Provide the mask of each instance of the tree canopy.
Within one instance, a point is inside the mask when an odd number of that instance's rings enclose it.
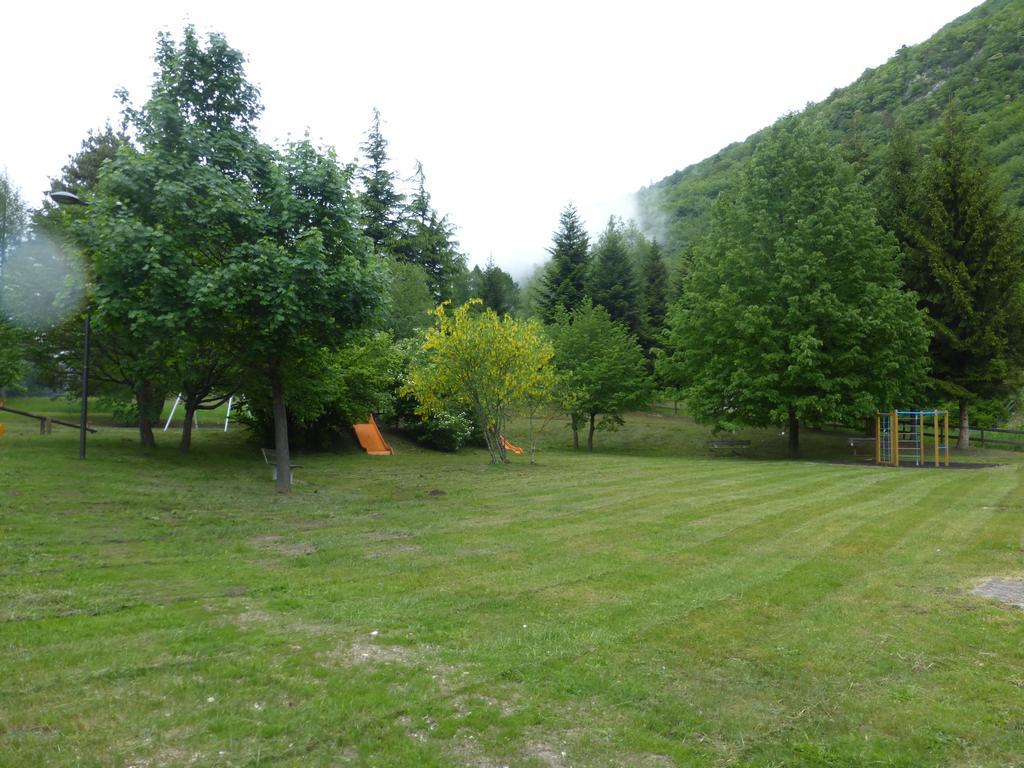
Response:
[[[10,321],[6,304],[7,293],[5,289],[5,267],[9,255],[25,236],[28,224],[28,219],[26,209],[18,191],[11,183],[7,175],[4,171],[0,176],[0,389],[13,384],[20,379],[23,368],[23,353],[21,334]]]
[[[540,279],[537,303],[541,317],[547,322],[552,322],[557,315],[559,307],[570,312],[580,304],[586,295],[590,261],[589,239],[575,206],[570,203],[561,213],[558,227],[554,233],[552,246],[548,250],[550,258]]]
[[[500,318],[493,310],[473,311],[479,300],[475,298],[452,311],[446,303],[437,308],[435,325],[425,335],[421,353],[410,368],[405,391],[417,398],[421,415],[454,412],[464,409],[473,415],[486,440],[492,463],[508,462],[503,437],[506,424],[511,413],[549,397],[553,380],[553,370],[549,364],[554,352],[538,321],[519,321],[508,315]]]
[[[500,268],[494,263],[493,258],[489,258],[482,271],[477,265],[469,273],[469,292],[472,297],[480,299],[483,306],[496,312],[499,316],[514,313],[519,306],[519,288],[511,275]]]
[[[917,45],[900,47],[883,65],[867,69],[855,82],[835,89],[827,98],[806,108],[798,119],[824,124],[835,144],[860,145],[848,156],[857,158],[856,167],[870,178],[878,172],[895,115],[901,117],[917,142],[929,143],[938,130],[936,118],[954,97],[959,99],[968,121],[1010,182],[1010,194],[1015,205],[1024,205],[1024,108],[1015,95],[1024,91],[1024,58],[1020,54],[1019,32],[1024,26],[1024,5],[1004,0],[988,0],[936,32],[930,39]],[[731,143],[698,163],[675,172],[638,193],[639,219],[646,232],[657,234],[671,260],[670,272],[687,244],[700,239],[707,232],[714,199],[737,183],[740,173],[770,129],[764,128],[742,141]]]
[[[1024,363],[1024,295],[1024,223],[1019,212],[1007,205],[1004,188],[966,125],[961,110],[954,104],[943,114],[942,127],[922,170],[917,203],[911,210],[905,271],[909,285],[917,291],[933,332],[930,351],[936,388],[960,402],[961,447],[968,447],[969,401],[1006,393]]]
[[[593,249],[594,262],[588,286],[588,293],[594,304],[604,307],[613,319],[625,324],[630,333],[637,334],[641,332],[642,312],[642,297],[621,223],[612,216]]]
[[[614,321],[603,307],[593,305],[589,299],[585,299],[572,313],[562,311],[554,323],[548,327],[555,351],[554,362],[559,373],[558,394],[561,407],[570,415],[574,447],[579,448],[579,431],[585,422],[589,424],[587,448],[592,451],[595,428],[612,429],[623,423],[623,411],[647,405],[651,392],[651,383],[647,374],[644,355],[639,344],[622,323]]]
[[[465,258],[459,251],[459,246],[454,234],[454,228],[445,216],[440,216],[431,203],[431,198],[426,189],[425,176],[421,162],[417,164],[414,176],[415,190],[408,205],[401,211],[401,217],[394,227],[391,248],[397,258],[404,262],[417,265],[426,273],[435,304],[454,297],[461,274],[466,271]]]
[[[791,452],[799,452],[799,423],[856,420],[911,396],[925,382],[927,333],[913,294],[904,291],[898,275],[896,240],[878,226],[868,193],[853,168],[842,159],[820,126],[786,116],[775,125],[762,142],[733,192],[723,195],[716,205],[707,241],[696,256],[686,283],[685,300],[675,303],[670,314],[670,353],[659,365],[667,379],[681,386],[692,414],[700,420],[721,425],[788,425]]]
[[[374,108],[370,128],[361,147],[366,162],[359,168],[358,177],[362,190],[359,199],[360,213],[364,233],[371,241],[375,250],[380,253],[390,253],[397,238],[404,196],[396,188],[396,175],[388,167],[387,141],[384,137],[381,128],[381,116],[379,110]]]

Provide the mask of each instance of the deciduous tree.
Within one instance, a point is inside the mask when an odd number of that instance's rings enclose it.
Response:
[[[241,364],[249,374],[248,385],[272,401],[278,469],[278,491],[290,490],[287,392],[288,368],[345,343],[348,334],[374,322],[385,292],[386,272],[379,259],[373,257],[358,229],[357,208],[349,187],[349,175],[331,151],[320,151],[306,140],[291,144],[272,164],[268,196],[260,218],[263,226],[260,238],[237,246],[217,271],[210,274],[198,293],[199,306],[226,320],[224,329],[241,355]]]
[[[25,236],[28,230],[28,218],[25,205],[18,191],[11,182],[5,170],[0,176],[0,280],[2,280],[3,270],[8,254]]]
[[[843,161],[821,127],[786,117],[773,126],[745,170],[735,191],[723,194],[715,206],[711,229],[690,270],[683,302],[676,303],[670,313],[670,350],[658,369],[673,383],[682,386],[691,413],[700,420],[721,425],[787,425],[791,453],[798,454],[800,422],[853,422],[910,396],[925,378],[927,333],[913,294],[904,291],[899,278],[896,241],[876,224],[870,198],[853,168]]]
[[[473,414],[479,428],[483,431],[492,463],[504,463],[508,461],[503,440],[504,429],[510,414],[549,397],[553,380],[553,370],[550,365],[553,350],[538,321],[519,321],[508,315],[500,318],[493,310],[473,311],[479,300],[472,300],[451,311],[446,303],[436,309],[436,325],[426,333],[421,354],[410,368],[406,392],[415,396],[419,403],[418,412],[424,416],[466,410]]]
[[[622,424],[624,411],[647,404],[651,393],[651,383],[646,370],[644,354],[639,344],[622,323],[613,320],[603,307],[592,305],[588,298],[571,313],[562,312],[554,324],[548,327],[555,350],[554,362],[559,373],[558,393],[561,404],[571,419],[574,448],[579,448],[579,430],[588,423],[587,449],[592,451],[595,429],[613,429]]]
[[[22,240],[27,232],[28,220],[26,209],[18,191],[11,183],[7,175],[4,171],[0,176],[0,389],[13,384],[20,379],[23,368],[23,359],[22,334],[16,329],[8,316],[5,305],[4,270],[8,255]]]
[[[186,394],[186,426],[181,447],[188,450],[192,412],[223,396],[229,349],[217,341],[225,339],[226,318],[209,306],[199,309],[197,298],[239,243],[251,242],[260,235],[261,219],[253,203],[265,194],[273,153],[255,138],[255,123],[262,110],[257,89],[245,79],[243,55],[215,33],[203,44],[192,27],[187,27],[179,44],[167,33],[158,36],[156,59],[158,69],[149,99],[138,109],[126,103],[123,119],[133,127],[134,143],[119,144],[111,157],[107,139],[84,152],[96,156],[87,164],[73,162],[69,167],[102,168],[85,215],[72,230],[87,254],[92,274],[95,325],[111,369],[134,394],[138,408],[141,444],[155,445],[153,427],[168,391]]]

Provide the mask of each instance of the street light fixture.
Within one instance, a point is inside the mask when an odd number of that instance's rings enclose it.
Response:
[[[84,460],[86,456],[86,443],[88,407],[89,348],[91,324],[91,313],[87,304],[84,332],[82,383],[80,426],[79,458]],[[47,193],[51,200],[60,205],[69,205],[84,206],[89,204],[73,193],[65,191],[52,191]]]

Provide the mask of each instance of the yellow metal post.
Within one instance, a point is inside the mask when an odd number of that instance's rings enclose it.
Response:
[[[918,438],[919,436],[916,463],[919,467],[925,464],[924,454],[925,448],[924,423],[924,414],[921,412],[918,419]]]
[[[881,435],[880,414],[876,411],[875,424],[875,461],[876,465],[881,464]]]
[[[933,431],[934,445],[934,463],[936,467],[940,467],[940,453],[939,444],[940,446],[939,437],[940,439],[939,427],[938,412],[936,411],[933,416],[934,427]]]
[[[944,414],[944,431],[943,431],[945,455],[945,466],[949,467],[949,415],[947,410]]]
[[[894,410],[892,413],[891,431],[892,441],[892,458],[893,466],[899,467],[899,441],[900,443],[899,429],[898,412]]]

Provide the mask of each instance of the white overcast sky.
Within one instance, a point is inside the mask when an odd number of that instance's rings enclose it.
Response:
[[[518,277],[542,261],[564,204],[574,201],[593,232],[602,228],[609,214],[631,215],[630,193],[688,165],[855,80],[866,68],[883,64],[901,45],[918,43],[978,4],[978,0],[766,0],[571,2],[339,1],[250,2],[167,0],[159,3],[50,0],[5,4],[0,31],[0,163],[32,207],[89,130],[117,117],[114,88],[125,86],[136,104],[146,100],[154,68],[152,57],[158,30],[179,35],[184,23],[222,34],[248,57],[248,77],[261,88],[265,111],[261,124],[265,140],[276,141],[305,133],[335,147],[342,159],[355,159],[374,106],[381,110],[394,171],[408,177],[417,158],[423,162],[435,206],[449,216],[472,263],[484,263],[489,256]]]

